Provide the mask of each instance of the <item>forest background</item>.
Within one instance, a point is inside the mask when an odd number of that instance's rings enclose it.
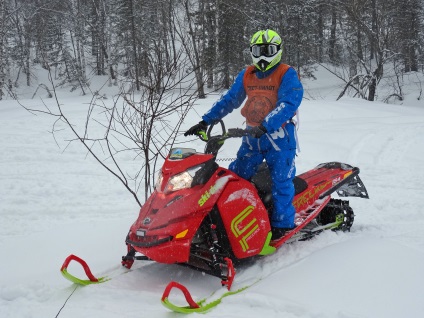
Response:
[[[403,75],[412,72],[423,72],[424,59],[423,0],[282,0],[276,1],[254,0],[34,0],[0,0],[0,99],[19,99],[19,85],[31,86],[52,95],[49,85],[38,80],[36,70],[40,68],[50,71],[56,85],[80,91],[84,95],[90,92],[90,80],[97,75],[108,76],[108,85],[121,87],[124,92],[149,90],[160,91],[171,78],[193,78],[193,84],[186,87],[196,91],[197,98],[204,98],[208,91],[228,88],[239,71],[251,61],[248,44],[253,33],[259,29],[271,28],[280,33],[283,39],[284,62],[295,67],[302,78],[313,78],[316,65],[322,65],[341,79],[345,84],[340,91],[339,98],[346,94],[372,101],[377,100],[388,102],[401,101],[403,97]],[[384,76],[385,94],[378,92]]]

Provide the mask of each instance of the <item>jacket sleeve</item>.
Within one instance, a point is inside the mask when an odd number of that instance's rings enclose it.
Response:
[[[301,83],[296,72],[293,68],[289,68],[285,74],[283,78],[278,91],[277,104],[276,108],[266,116],[264,120],[263,125],[269,132],[273,132],[279,129],[286,122],[294,116],[302,100],[303,96],[303,88]]]
[[[244,88],[243,81],[245,70],[242,70],[237,76],[234,83],[226,93],[221,96],[220,100],[217,101],[212,107],[202,118],[207,124],[211,124],[216,121],[221,119],[238,107],[242,104],[246,97],[246,93]]]

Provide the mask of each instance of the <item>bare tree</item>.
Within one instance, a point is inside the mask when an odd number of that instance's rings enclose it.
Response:
[[[383,77],[384,71],[384,65],[396,54],[389,49],[388,44],[393,34],[392,26],[393,14],[396,9],[390,2],[378,3],[378,10],[375,10],[376,1],[362,0],[357,0],[349,2],[335,0],[334,3],[346,13],[347,19],[340,25],[344,35],[344,41],[346,49],[349,53],[349,61],[350,77],[346,81],[347,84],[339,98],[346,92],[347,87],[353,87],[360,96],[371,101],[375,101],[377,90],[377,86]],[[364,47],[368,47],[372,53],[366,56],[363,51]],[[356,61],[357,68],[354,68],[353,61]]]
[[[197,1],[189,0],[184,0],[181,5],[184,13],[183,19],[178,17],[179,13],[174,11],[175,16],[174,19],[175,24],[174,28],[191,64],[196,79],[198,96],[200,98],[205,98],[204,83],[203,69],[201,51],[203,39],[199,35],[196,18],[196,14],[199,10]]]
[[[398,49],[401,54],[404,66],[404,72],[414,72],[418,71],[418,57],[420,49],[423,45],[423,41],[420,37],[420,32],[422,35],[423,19],[423,2],[420,0],[407,0],[402,2],[402,11],[396,13],[394,21],[396,34],[398,35],[393,45],[400,46]]]
[[[94,157],[106,170],[117,178],[133,196],[140,206],[142,201],[139,197],[138,192],[143,189],[145,201],[153,189],[154,177],[158,163],[166,157],[174,143],[181,125],[192,107],[196,99],[195,81],[191,80],[192,74],[186,72],[188,61],[179,55],[178,59],[180,68],[175,66],[161,71],[162,77],[152,77],[161,83],[154,82],[144,83],[139,94],[127,94],[123,88],[120,94],[115,97],[112,104],[106,103],[102,96],[95,94],[88,108],[85,123],[72,122],[65,109],[60,103],[53,86],[53,92],[57,102],[55,110],[49,109],[45,112],[57,118],[52,128],[54,134],[59,130],[55,129],[59,123],[65,124],[76,137],[68,142],[78,141],[82,143],[90,155]],[[127,157],[132,157],[137,163],[136,170],[126,166]]]
[[[93,0],[91,10],[92,10],[90,15],[91,19],[90,27],[91,29],[91,40],[92,54],[95,58],[95,69],[97,75],[105,75],[105,70],[106,62],[108,58],[107,50],[106,37],[106,22],[107,6],[104,0]]]

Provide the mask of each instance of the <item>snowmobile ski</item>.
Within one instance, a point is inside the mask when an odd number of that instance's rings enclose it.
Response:
[[[198,313],[204,313],[214,308],[221,303],[222,299],[231,295],[237,294],[245,290],[257,282],[252,284],[238,289],[234,291],[229,291],[224,293],[219,297],[214,300],[207,302],[207,300],[213,296],[215,292],[210,295],[210,296],[199,301],[198,302],[194,301],[190,293],[187,288],[183,285],[172,280],[167,286],[164,291],[161,301],[164,306],[172,311],[186,314],[195,312]],[[179,306],[172,303],[169,299],[169,294],[173,288],[179,289],[183,293],[186,300],[189,306]]]
[[[64,278],[76,284],[86,286],[86,285],[103,283],[111,279],[106,276],[104,277],[97,278],[93,275],[87,263],[82,259],[72,254],[65,259],[65,260],[60,270]],[[75,261],[80,264],[83,268],[88,278],[88,280],[84,279],[81,279],[74,276],[67,271],[67,267],[71,261]]]

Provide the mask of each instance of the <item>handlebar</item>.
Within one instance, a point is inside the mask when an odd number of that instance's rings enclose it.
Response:
[[[231,138],[238,138],[249,135],[246,129],[238,128],[231,128],[226,131],[224,123],[221,119],[219,121],[210,125],[206,132],[201,130],[197,135],[202,141],[206,142],[205,153],[214,154],[212,155],[216,156],[219,150],[223,146],[225,140]],[[222,131],[221,135],[212,136],[211,132],[218,122],[220,123]]]
[[[248,131],[246,129],[236,128],[229,128],[228,131],[227,136],[228,134],[229,138],[234,138],[241,137],[249,135]]]
[[[214,123],[209,126],[206,132],[204,131],[200,131],[197,135],[202,141],[207,142],[212,138],[218,138],[222,140],[224,140],[230,138],[239,138],[248,135],[248,131],[246,129],[238,128],[230,128],[226,131],[224,122],[222,120],[218,120],[220,121]],[[213,129],[218,123],[222,126],[221,127],[222,133],[219,135],[212,136],[211,133]]]

